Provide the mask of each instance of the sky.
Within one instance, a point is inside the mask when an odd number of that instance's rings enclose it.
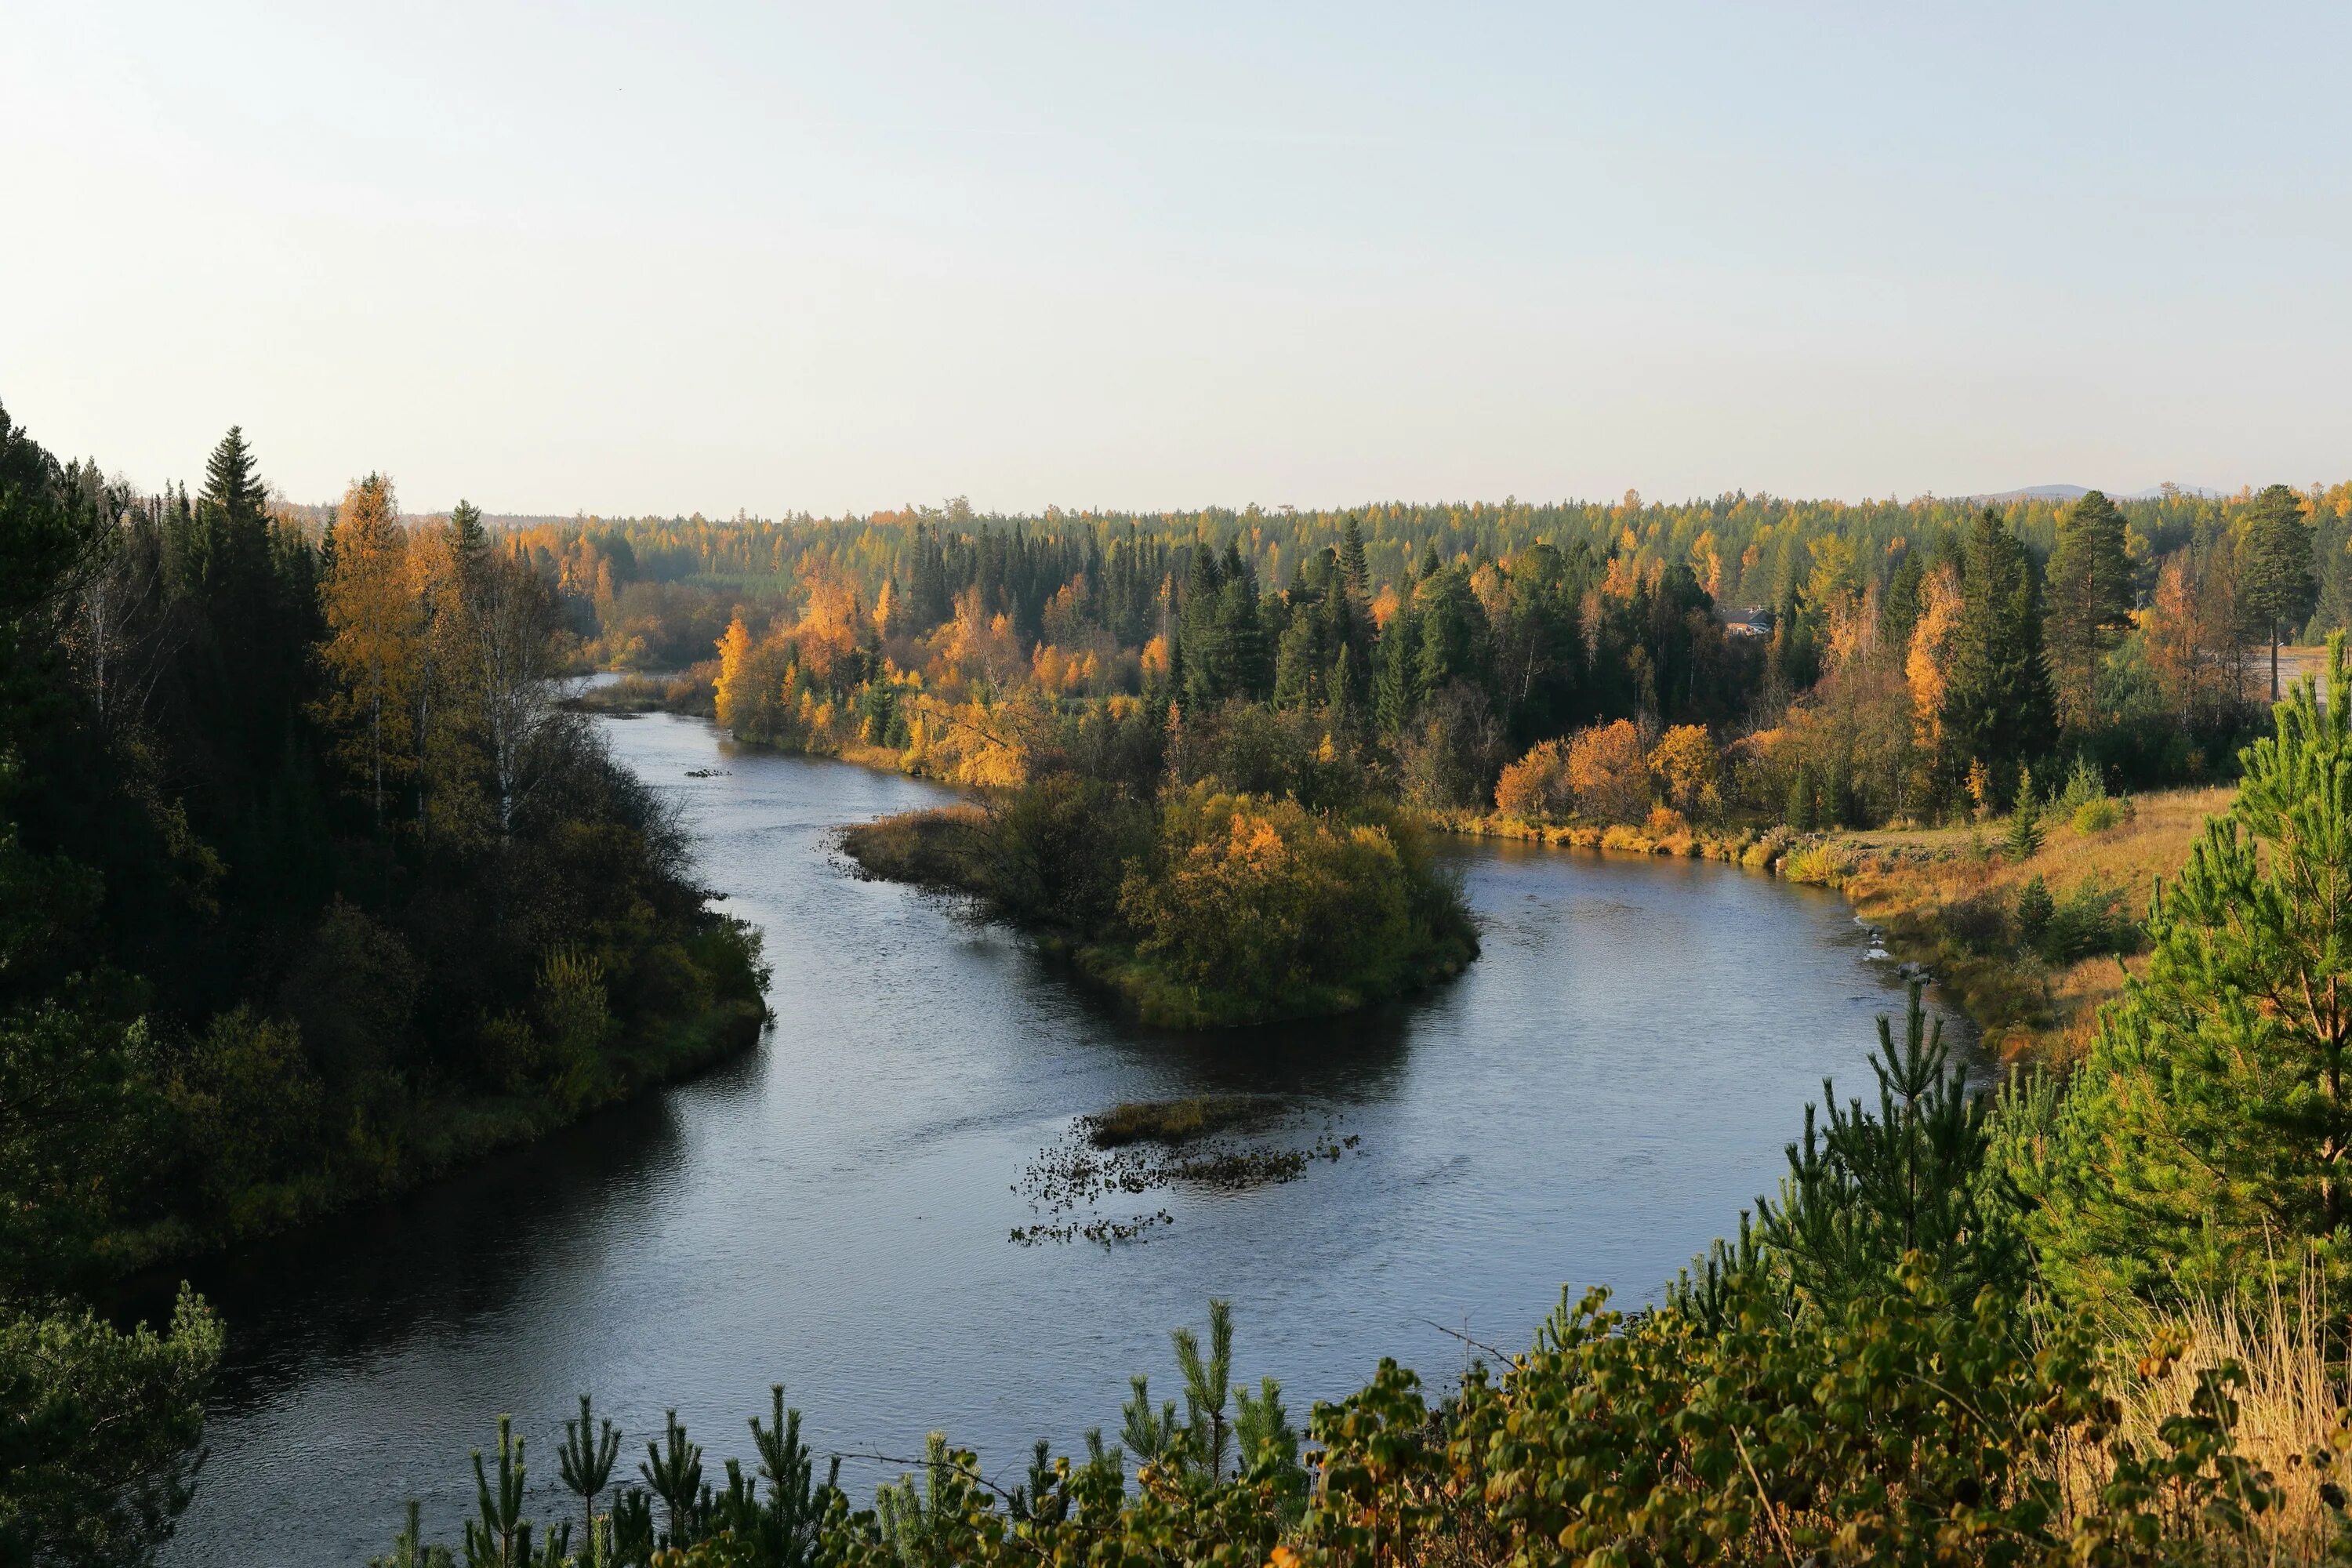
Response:
[[[2246,5],[1340,5],[559,3],[352,5],[6,0],[0,58],[0,405],[47,446],[149,485],[200,475],[205,450],[234,422],[291,500],[331,500],[355,474],[385,471],[417,512],[467,497],[495,513],[840,513],[967,497],[981,510],[1643,496],[1962,494],[2042,483],[2218,486],[2352,477],[2352,127],[2341,85],[2352,7]]]

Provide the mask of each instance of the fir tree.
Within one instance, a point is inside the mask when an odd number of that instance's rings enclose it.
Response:
[[[2305,521],[2302,500],[2290,487],[2273,484],[2258,493],[2246,514],[2238,551],[2237,595],[2251,626],[2266,632],[2270,646],[2270,687],[2272,702],[2280,700],[2278,649],[2283,638],[2296,632],[2314,611],[2318,593],[2311,531]]]
[[[2061,1287],[2081,1294],[2214,1292],[2268,1279],[2292,1281],[2308,1256],[2338,1285],[2352,1272],[2352,700],[2342,635],[2330,640],[2327,705],[2305,679],[2276,708],[2276,733],[2245,749],[2241,792],[2227,812],[2209,822],[2179,877],[2159,888],[2148,915],[2149,969],[2106,1014],[2066,1107],[2058,1170],[2041,1221],[2045,1268]]]
[[[2054,742],[2054,714],[2042,644],[2042,616],[2032,562],[1997,508],[1981,510],[1968,542],[1961,612],[1952,637],[1941,716],[1942,768],[1948,786],[1968,775],[1971,763],[1983,763],[1995,782],[2018,778],[2021,767],[2047,753]]]
[[[1356,517],[1351,513],[1346,520],[1339,558],[1339,568],[1349,591],[1361,597],[1369,595],[1368,567],[1362,537]]]
[[[206,480],[202,498],[239,521],[259,521],[266,514],[266,487],[257,475],[255,462],[238,426],[232,426],[216,445],[207,459]]]
[[[2133,595],[2132,569],[2126,552],[2126,520],[2105,495],[2094,489],[2079,499],[2063,514],[2048,569],[2046,638],[2059,718],[2067,730],[2082,731],[2097,720],[2097,687],[2102,656],[2129,626]]]

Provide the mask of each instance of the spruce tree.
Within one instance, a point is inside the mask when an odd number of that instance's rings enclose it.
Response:
[[[2047,575],[2047,644],[2060,721],[2069,731],[2087,730],[2096,720],[2097,684],[2102,656],[2129,626],[2133,596],[2131,567],[2126,551],[2126,523],[2121,513],[2103,492],[2093,489],[2075,501],[2062,517]]]
[[[462,560],[470,563],[477,561],[487,547],[487,535],[480,509],[461,498],[450,512],[453,542]]]
[[[2290,486],[2273,484],[2259,493],[2247,511],[2238,550],[2238,595],[2250,626],[2265,631],[2269,641],[2271,700],[2280,700],[2278,648],[2284,637],[2296,632],[2314,611],[2318,593],[2311,531],[2305,521],[2302,499]]]
[[[2017,779],[2022,767],[2048,753],[2054,742],[2055,717],[2042,647],[2039,595],[2031,560],[1998,509],[1987,507],[1979,516],[1968,542],[1960,616],[1953,631],[1941,720],[1943,752],[1939,761],[1948,788],[1967,776],[1971,763],[1982,763],[1997,782]]]
[[[1339,559],[1339,567],[1349,590],[1359,595],[1369,595],[1369,579],[1365,548],[1356,517],[1351,513],[1346,521]]]
[[[2305,680],[2276,709],[2276,732],[2243,751],[2244,781],[2230,810],[2209,822],[2179,879],[2160,886],[2148,915],[2149,968],[2107,1012],[2066,1105],[2057,1173],[2039,1223],[2046,1270],[2062,1288],[2081,1294],[2210,1292],[2294,1276],[2310,1257],[2339,1289],[2352,1271],[2352,722],[2342,636],[2330,639],[2328,703]]]
[[[266,487],[257,474],[255,462],[239,426],[233,426],[215,447],[207,460],[205,486],[201,497],[239,520],[262,520],[266,510]]]

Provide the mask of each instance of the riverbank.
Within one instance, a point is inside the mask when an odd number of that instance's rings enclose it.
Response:
[[[400,1106],[378,1127],[355,1122],[345,1155],[326,1167],[244,1189],[223,1205],[223,1212],[199,1218],[180,1215],[105,1237],[95,1250],[100,1266],[123,1281],[323,1220],[354,1207],[402,1196],[473,1163],[525,1145],[604,1110],[692,1077],[753,1047],[769,1016],[764,1002],[755,997],[721,999],[690,1016],[663,1021],[614,1049],[605,1058],[601,1089],[570,1098],[551,1090],[448,1096]]]
[[[1433,828],[1463,836],[1518,840],[1611,854],[1700,858],[1735,864],[1840,892],[1879,934],[1889,961],[1933,974],[2005,1063],[2062,1068],[2081,1058],[2095,1030],[2098,1012],[2141,967],[2135,931],[2158,881],[2180,871],[2205,821],[2226,808],[2234,791],[2221,787],[2149,793],[2083,820],[2051,820],[2032,853],[2021,857],[2003,840],[2004,824],[1925,829],[1795,834],[1785,828],[1707,827],[1663,818],[1644,826],[1538,824],[1496,816],[1430,814]],[[2084,940],[2100,951],[2074,953],[2020,927],[2020,897],[2036,881],[2050,897],[2053,920],[2105,926]]]
[[[2019,858],[1998,843],[2000,827],[1843,834],[1824,839],[1801,878],[1835,888],[1880,931],[1893,957],[1930,969],[2005,1062],[2062,1068],[2080,1059],[2095,1034],[2100,1008],[2122,994],[2127,977],[2145,972],[2137,929],[2158,881],[2178,875],[2208,819],[2228,808],[2235,791],[2227,787],[2158,792],[2131,798],[2128,817],[2087,830],[2070,822],[2053,822],[2038,847]],[[2055,921],[2087,928],[2106,924],[2105,939],[2061,937],[2055,946],[2046,930],[2039,952],[2020,910],[2030,886],[2047,893]],[[2085,940],[2105,951],[2070,952],[2065,940]]]
[[[1691,822],[1664,811],[1642,824],[1563,824],[1456,811],[1421,812],[1416,819],[1431,831],[1617,855],[1703,859],[1738,866],[1839,891],[1882,936],[1891,960],[1934,974],[2005,1062],[2063,1067],[2087,1047],[2100,1006],[2118,994],[2136,958],[2129,951],[2045,957],[2020,938],[2015,917],[2017,895],[2034,879],[2079,912],[2101,906],[2122,925],[2137,921],[2158,879],[2178,872],[2203,820],[2228,805],[2228,788],[2161,792],[2135,798],[2132,816],[2085,835],[2068,821],[2053,821],[2034,854],[2018,860],[1999,842],[2003,825],[1886,832],[1796,833],[1783,826],[1726,826]],[[1246,1020],[1160,984],[1133,952],[1048,931],[1040,943],[1148,1020],[1188,1027]],[[961,893],[973,892],[969,875],[940,862],[953,811],[935,824],[894,828],[903,843],[866,828],[844,847],[874,875]],[[923,777],[910,752],[860,743],[823,753],[870,768]],[[1347,997],[1337,997],[1287,1016],[1346,1010]]]

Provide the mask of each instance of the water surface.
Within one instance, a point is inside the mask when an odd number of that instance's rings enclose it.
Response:
[[[1203,1318],[1212,1294],[1235,1302],[1238,1373],[1282,1378],[1295,1412],[1361,1385],[1384,1353],[1443,1379],[1464,1364],[1459,1334],[1518,1348],[1569,1282],[1644,1299],[1778,1177],[1782,1148],[1826,1073],[1860,1089],[1875,1015],[1901,1003],[1841,900],[1728,868],[1481,844],[1448,845],[1484,926],[1485,956],[1461,979],[1408,1005],[1331,1024],[1186,1037],[1141,1029],[1112,1017],[1013,937],[905,888],[856,880],[831,844],[835,826],[948,798],[916,780],[733,748],[698,721],[659,716],[603,721],[620,757],[685,802],[709,883],[766,933],[776,1024],[755,1054],[397,1203],[206,1265],[196,1281],[229,1316],[232,1347],[197,1500],[166,1560],[226,1568],[362,1562],[386,1548],[409,1496],[424,1500],[436,1538],[453,1541],[472,1491],[466,1455],[515,1413],[543,1513],[572,1514],[553,1479],[561,1420],[585,1389],[626,1428],[625,1475],[671,1405],[718,1460],[751,1451],[744,1424],[781,1380],[819,1452],[840,1451],[860,1498],[934,1426],[1015,1474],[1036,1436],[1074,1447],[1090,1425],[1114,1430],[1131,1372],[1176,1392],[1166,1331]],[[1234,1194],[1158,1194],[1105,1213],[1168,1208],[1174,1221],[1137,1244],[1013,1246],[1007,1233],[1037,1218],[1013,1185],[1075,1115],[1128,1100],[1200,1092],[1278,1096],[1301,1140],[1328,1127],[1360,1144],[1290,1184]]]

